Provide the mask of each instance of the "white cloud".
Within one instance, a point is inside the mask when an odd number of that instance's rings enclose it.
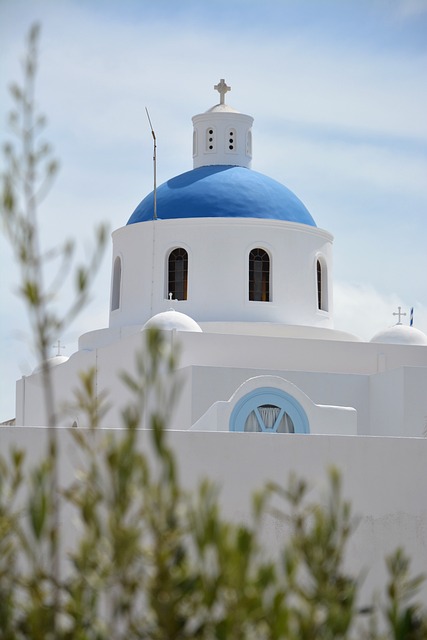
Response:
[[[397,0],[396,4],[395,13],[398,18],[409,19],[413,19],[423,15],[427,14],[427,0]]]
[[[427,305],[417,301],[411,305],[407,300],[403,300],[395,294],[385,294],[378,291],[369,284],[354,284],[343,282],[336,282],[334,286],[334,308],[335,328],[353,333],[367,342],[379,331],[396,324],[397,320],[392,314],[397,311],[398,305],[408,315],[401,321],[409,325],[410,308],[414,305],[414,326],[423,331],[427,334]]]
[[[263,134],[262,147],[255,161],[271,172],[279,173],[283,167],[289,168],[302,179],[318,187],[328,186],[331,191],[335,189],[350,192],[356,188],[360,193],[372,189],[387,192],[391,201],[395,193],[426,197],[427,158],[419,152],[412,153],[408,150],[387,146],[375,141],[360,143],[354,140],[328,138],[327,135],[310,139],[310,136],[281,130],[279,136],[270,130]]]

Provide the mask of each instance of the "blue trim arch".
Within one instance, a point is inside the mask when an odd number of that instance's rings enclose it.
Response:
[[[301,433],[306,434],[310,433],[309,422],[306,414],[300,403],[295,400],[291,395],[277,388],[271,387],[261,387],[249,393],[239,400],[231,413],[229,427],[230,431],[241,432],[245,431],[245,423],[252,411],[257,412],[259,408],[265,405],[272,405],[280,408],[280,413],[275,424],[276,429],[284,413],[288,414],[293,423],[294,429],[294,433]],[[274,433],[275,429],[262,428],[262,431]]]

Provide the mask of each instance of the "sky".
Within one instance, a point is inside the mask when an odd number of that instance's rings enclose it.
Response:
[[[106,221],[111,231],[125,225],[134,208],[152,188],[152,139],[144,111],[148,107],[158,140],[158,184],[191,168],[192,116],[205,111],[219,101],[213,87],[222,77],[233,88],[226,101],[240,111],[254,116],[252,168],[279,180],[299,196],[319,226],[334,234],[334,281],[335,327],[368,340],[378,331],[394,324],[398,305],[407,315],[414,306],[414,325],[427,333],[427,0],[138,0],[0,0],[0,145],[13,138],[6,119],[12,105],[8,86],[21,79],[27,29],[36,21],[41,24],[40,61],[35,100],[49,121],[44,136],[51,143],[62,167],[52,189],[38,211],[43,247],[53,247],[73,236],[77,243],[79,260],[90,257],[95,225]],[[0,382],[0,422],[15,416],[15,380],[30,373],[37,364],[31,345],[24,305],[16,293],[20,276],[6,238],[0,234],[0,333],[1,355]],[[111,270],[111,247],[110,243],[94,283],[91,302],[60,338],[66,356],[76,351],[79,334],[107,326]],[[56,300],[61,309],[72,293],[67,279]]]

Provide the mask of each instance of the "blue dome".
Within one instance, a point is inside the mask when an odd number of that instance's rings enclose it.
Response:
[[[243,167],[224,165],[212,165],[197,168],[177,176],[157,188],[157,218],[162,219],[196,218],[215,217],[274,219],[317,226],[304,204],[288,189],[278,182],[262,174]],[[153,193],[150,193],[137,207],[126,224],[138,223],[153,220]]]

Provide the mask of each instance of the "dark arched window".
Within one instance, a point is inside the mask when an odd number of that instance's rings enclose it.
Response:
[[[249,255],[249,301],[261,301],[265,302],[270,300],[270,259],[268,253],[264,250],[260,248],[254,248]]]
[[[188,255],[186,250],[182,248],[177,248],[170,253],[168,263],[168,298],[172,293],[172,299],[181,300],[187,300],[188,266]]]
[[[117,256],[114,262],[113,275],[112,300],[111,298],[111,309],[114,310],[118,309],[120,306],[121,279],[121,260],[119,256]]]
[[[327,270],[326,265],[322,264],[321,260],[317,260],[316,266],[317,288],[317,306],[319,310],[328,311],[328,300],[327,277]]]

